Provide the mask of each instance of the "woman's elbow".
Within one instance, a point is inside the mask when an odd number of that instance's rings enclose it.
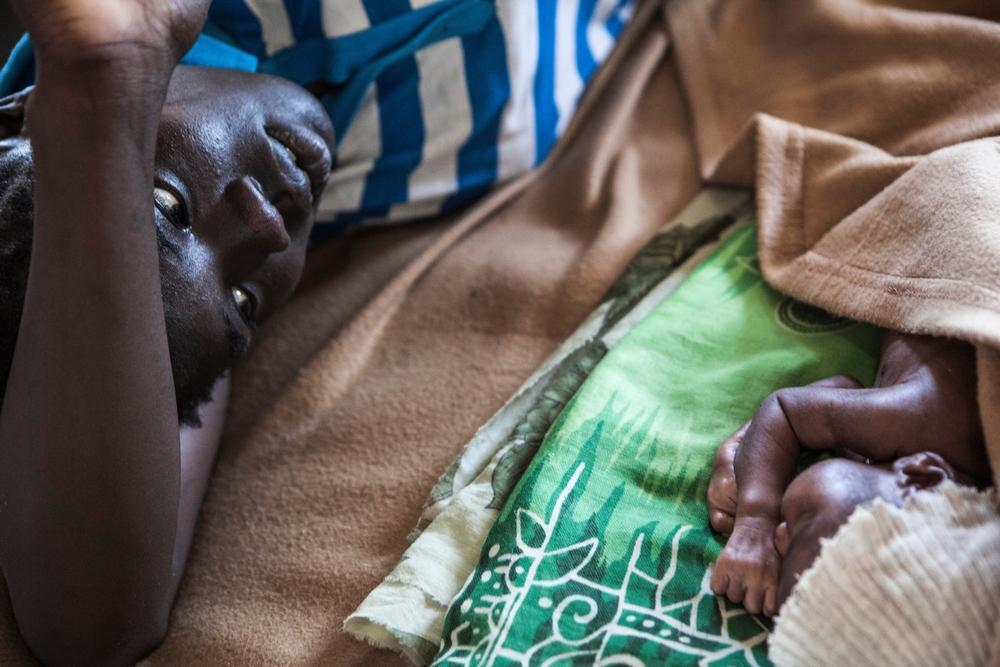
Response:
[[[22,636],[31,652],[45,665],[55,667],[66,665],[80,666],[89,665],[132,665],[154,650],[163,640],[167,631],[169,614],[166,610],[153,613],[138,613],[120,608],[113,610],[94,606],[68,615],[65,609],[50,613],[46,610],[15,610],[15,617]]]

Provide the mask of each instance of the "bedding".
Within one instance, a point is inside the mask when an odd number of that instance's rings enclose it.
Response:
[[[709,527],[705,499],[715,448],[753,414],[760,401],[777,387],[799,385],[842,372],[871,384],[880,350],[880,330],[839,318],[779,294],[764,283],[757,260],[755,220],[748,211],[714,253],[698,267],[674,293],[641,321],[595,368],[552,427],[487,538],[477,566],[449,608],[435,665],[493,665],[577,661],[581,664],[766,665],[767,624],[710,593],[711,564],[720,551],[720,541]]]
[[[404,659],[351,638],[340,630],[343,620],[398,562],[430,488],[473,434],[590,313],[639,247],[699,191],[699,177],[755,189],[763,274],[780,290],[832,312],[899,328],[958,336],[978,343],[983,417],[995,463],[1000,453],[1000,340],[996,181],[1000,181],[995,137],[1000,136],[998,5],[990,0],[671,1],[662,21],[658,2],[641,9],[587,93],[571,126],[543,168],[460,217],[425,226],[360,232],[315,252],[303,291],[265,328],[249,361],[235,372],[231,414],[167,640],[149,660],[151,665],[399,665]],[[0,663],[34,664],[19,641],[8,604],[0,605]],[[829,269],[853,264],[868,271],[832,275]],[[822,633],[826,620],[820,617],[809,631]],[[1000,633],[994,632],[994,655],[1000,656]]]
[[[778,290],[839,315],[906,332],[957,338],[976,345],[980,415],[995,482],[1000,478],[1000,296],[1000,199],[997,195],[1000,80],[991,64],[1000,54],[1000,16],[997,3],[977,0],[940,0],[777,2],[675,0],[666,7],[692,115],[702,175],[710,182],[754,186],[760,231],[759,254],[764,277]],[[785,647],[774,655],[784,665],[813,664],[808,655],[839,662],[879,654],[883,665],[928,664],[950,642],[962,643],[971,626],[981,629],[965,655],[953,654],[956,664],[1000,664],[1000,621],[991,605],[970,605],[961,591],[972,589],[989,600],[1000,594],[993,573],[975,568],[977,545],[961,540],[962,528],[951,511],[938,511],[932,502],[913,502],[900,512],[865,512],[852,531],[841,531],[813,566],[814,580],[830,582],[841,576],[839,556],[858,547],[858,525],[878,530],[886,540],[876,558],[856,560],[851,572],[868,582],[868,596],[837,595],[835,615],[825,613],[804,588],[803,601],[787,632],[779,618],[774,642]],[[978,501],[975,531],[984,544],[996,531],[999,515]],[[906,651],[881,651],[882,633],[859,632],[877,626],[907,639]],[[830,628],[855,632],[832,650]],[[913,541],[891,539],[900,525],[915,528]],[[914,571],[934,582],[935,594],[929,597]],[[891,567],[893,552],[911,567]],[[885,608],[905,607],[895,620]]]
[[[753,209],[748,191],[712,187],[704,191],[675,218],[666,224],[637,254],[609,290],[603,302],[479,430],[438,481],[427,500],[414,540],[392,572],[345,621],[345,630],[376,645],[399,651],[418,664],[427,664],[436,651],[447,607],[476,563],[489,529],[556,418],[595,366],[640,320],[673,292],[716,245],[718,236]]]
[[[1000,56],[1000,14],[996,3],[980,0],[869,2],[854,0],[767,3],[750,0],[675,0],[665,5],[693,119],[701,173],[710,183],[754,186],[760,227],[760,260],[765,277],[774,287],[801,300],[851,318],[906,332],[955,337],[976,344],[981,415],[995,480],[1000,456],[1000,238],[995,222],[1000,203],[995,184],[1000,169],[996,148],[1000,130],[1000,81],[991,63]]]
[[[990,98],[997,79],[977,69],[980,52],[996,48],[996,26],[969,18],[991,15],[985,3],[942,3],[933,7],[960,11],[964,17],[927,14],[927,3],[899,3],[899,8],[840,2],[761,5],[753,2],[701,3],[679,0],[667,6],[693,108],[704,175],[712,182],[754,184],[758,197],[761,266],[768,280],[786,293],[852,317],[906,331],[957,337],[978,344],[980,404],[984,428],[995,464],[997,453],[997,256],[995,177],[995,105],[978,103]],[[861,515],[884,529],[909,522],[916,532],[893,546],[901,563],[927,558],[917,570],[937,581],[938,596],[901,594],[915,577],[913,567],[894,569],[874,560],[854,564],[873,591],[869,596],[832,595],[851,539],[858,541],[864,533],[844,531],[815,566],[814,579],[827,581],[826,596],[813,596],[797,617],[795,639],[785,639],[781,664],[812,664],[802,656],[820,656],[835,664],[873,654],[857,647],[880,637],[842,637],[826,650],[824,602],[837,601],[834,615],[858,630],[859,618],[886,626],[896,623],[865,601],[871,597],[913,605],[908,649],[884,657],[886,664],[919,664],[946,649],[973,624],[982,630],[963,655],[950,655],[964,664],[982,664],[997,646],[995,604],[970,608],[956,592],[964,586],[989,600],[996,595],[996,581],[972,564],[982,544],[940,537],[955,521],[926,498],[897,512],[871,510]],[[469,580],[471,587],[500,586],[477,601],[457,599],[461,616],[452,609],[445,631],[445,650],[451,640],[457,662],[525,657],[560,636],[558,614],[534,611],[552,625],[525,639],[506,605],[518,605],[525,594],[505,571],[506,588],[485,569]],[[970,58],[970,69],[948,81],[960,103],[941,106],[939,97],[922,96],[918,83],[936,79],[937,45],[962,33],[976,43],[954,59]],[[979,535],[993,539],[998,521],[994,504],[977,502]],[[902,105],[900,114],[872,113],[870,101],[894,94]],[[825,60],[811,45],[839,43],[849,57]],[[523,552],[525,540],[512,538],[524,525],[515,518],[507,528],[507,548],[513,540]],[[474,638],[476,604],[479,614],[497,613]],[[906,50],[906,60],[891,67],[885,49]],[[583,606],[582,621],[602,622],[595,605]],[[782,118],[759,115],[744,127],[748,110],[781,113]],[[859,106],[844,106],[843,91],[849,84]],[[787,87],[760,85],[760,78],[793,83]],[[633,645],[624,653],[640,662],[642,647]],[[771,36],[763,51],[749,36]],[[809,70],[809,87],[796,87],[794,82]],[[955,568],[955,552],[967,566]],[[594,659],[604,658],[604,643]]]

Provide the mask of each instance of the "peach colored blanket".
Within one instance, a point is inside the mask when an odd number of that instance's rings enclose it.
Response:
[[[903,331],[961,338],[977,344],[980,406],[995,475],[1000,461],[1000,191],[1000,79],[996,66],[1000,53],[1000,4],[984,0],[865,2],[858,0],[762,1],[744,0],[675,0],[666,6],[693,118],[702,174],[712,182],[755,186],[761,235],[760,256],[766,279],[779,290],[838,314]]]

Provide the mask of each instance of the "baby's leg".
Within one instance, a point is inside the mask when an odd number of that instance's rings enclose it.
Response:
[[[813,465],[795,478],[786,492],[782,502],[782,516],[784,521],[776,532],[775,544],[782,559],[777,604],[779,610],[800,577],[813,563],[820,553],[820,540],[832,537],[859,505],[880,497],[893,504],[902,505],[902,493],[890,466],[867,465],[840,458],[834,458]]]

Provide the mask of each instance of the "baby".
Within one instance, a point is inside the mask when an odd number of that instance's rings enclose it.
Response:
[[[852,378],[838,375],[804,387],[780,389],[766,398],[753,419],[722,443],[716,455],[707,497],[712,528],[729,539],[716,564],[711,590],[754,613],[774,616],[803,572],[819,555],[820,539],[832,537],[857,506],[879,497],[899,506],[912,491],[934,487],[946,479],[977,486],[989,484],[990,471],[977,410],[974,350],[968,345],[943,339],[886,333],[874,388],[868,389]],[[833,451],[840,455],[812,466],[795,476],[802,448]]]

